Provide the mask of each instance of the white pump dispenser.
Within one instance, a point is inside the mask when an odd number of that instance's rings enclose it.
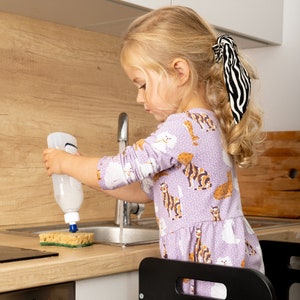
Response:
[[[78,231],[76,222],[80,221],[79,212],[80,208],[83,201],[83,194],[81,182],[67,175],[61,175],[53,174],[52,178],[55,198],[57,203],[60,207],[64,213],[65,223],[68,223],[70,232],[74,232]],[[69,134],[62,132],[55,132],[48,135],[47,139],[48,147],[53,148],[60,149],[73,154],[77,153],[77,142],[75,137]]]

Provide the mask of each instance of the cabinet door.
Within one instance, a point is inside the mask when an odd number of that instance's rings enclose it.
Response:
[[[0,293],[0,300],[31,300],[35,299],[42,300],[56,299],[65,300],[75,300],[75,282],[65,282],[67,283],[62,283],[32,288],[14,291],[4,293]]]
[[[129,272],[111,275],[88,279],[76,281],[76,300],[97,300],[101,299],[114,300],[129,300],[138,299],[138,271],[132,271],[134,272]]]
[[[240,35],[269,44],[281,44],[282,42],[283,5],[283,0],[211,0],[207,1],[201,0],[173,0],[172,5],[182,5],[192,8],[197,12],[217,29],[221,31],[231,32],[235,34]]]
[[[160,7],[165,6],[171,5],[172,1],[173,0],[125,0],[127,1],[122,0],[120,1],[126,2],[140,6],[145,7],[151,9],[155,9]]]
[[[239,39],[243,45],[242,48],[260,47],[267,45],[278,45],[282,43],[283,8],[283,0],[208,0],[164,0],[160,1],[156,0],[126,0],[126,2],[144,7],[150,9],[154,9],[168,5],[180,5],[190,7],[196,11],[219,31],[232,34],[236,40]]]

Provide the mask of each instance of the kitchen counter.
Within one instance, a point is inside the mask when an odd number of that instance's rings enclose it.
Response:
[[[83,248],[69,248],[52,246],[46,247],[40,246],[38,237],[25,235],[2,231],[0,234],[0,245],[33,249],[54,252],[59,252],[58,256],[13,262],[2,263],[0,270],[0,292],[27,288],[31,287],[90,278],[138,270],[139,264],[142,259],[149,256],[156,257],[160,256],[158,245],[157,243],[152,244],[124,247],[120,247],[98,244]],[[300,239],[300,223],[274,227],[254,229],[259,237],[263,239],[270,234],[273,238],[277,233],[280,238],[285,232],[296,232],[296,237]]]
[[[12,262],[2,263],[0,270],[0,292],[3,292],[31,287],[89,278],[137,270],[140,262],[143,258],[149,256],[156,257],[160,256],[158,245],[157,243],[153,244],[125,247],[120,247],[98,244],[82,248],[71,248],[51,246],[40,246],[38,236],[29,236],[2,231],[0,234],[0,245],[34,249],[60,253],[57,256]]]

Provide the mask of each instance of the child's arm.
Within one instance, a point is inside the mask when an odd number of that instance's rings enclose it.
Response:
[[[97,175],[97,167],[99,158],[86,157],[72,154],[66,152],[62,150],[52,149],[54,148],[49,148],[44,150],[43,155],[44,163],[49,177],[53,174],[65,174],[75,178],[84,184],[92,188],[103,191],[111,196],[124,200],[138,203],[151,201],[142,189],[139,182],[136,182],[129,185],[125,186],[112,190],[101,190],[99,186]]]
[[[142,189],[141,186],[140,182],[134,182],[134,183],[112,190],[101,190],[98,186],[98,189],[104,192],[109,195],[119,199],[131,202],[140,203],[144,203],[152,201]]]

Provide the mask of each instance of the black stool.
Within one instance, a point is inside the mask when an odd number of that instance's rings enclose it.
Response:
[[[292,256],[300,258],[300,243],[279,241],[261,240],[260,242],[262,250],[265,267],[265,275],[269,278],[273,285],[276,292],[277,298],[281,300],[288,300],[290,288],[293,283],[300,283],[300,269],[292,268],[290,261]]]
[[[140,264],[139,269],[139,300],[164,300],[197,299],[215,299],[199,296],[189,295],[181,293],[181,286],[182,278],[187,278],[204,281],[216,282],[224,284],[227,289],[227,295],[226,299],[231,300],[272,300],[276,299],[274,288],[266,276],[260,272],[252,269],[232,267],[217,265],[189,262],[171,260],[156,258],[144,258]]]

